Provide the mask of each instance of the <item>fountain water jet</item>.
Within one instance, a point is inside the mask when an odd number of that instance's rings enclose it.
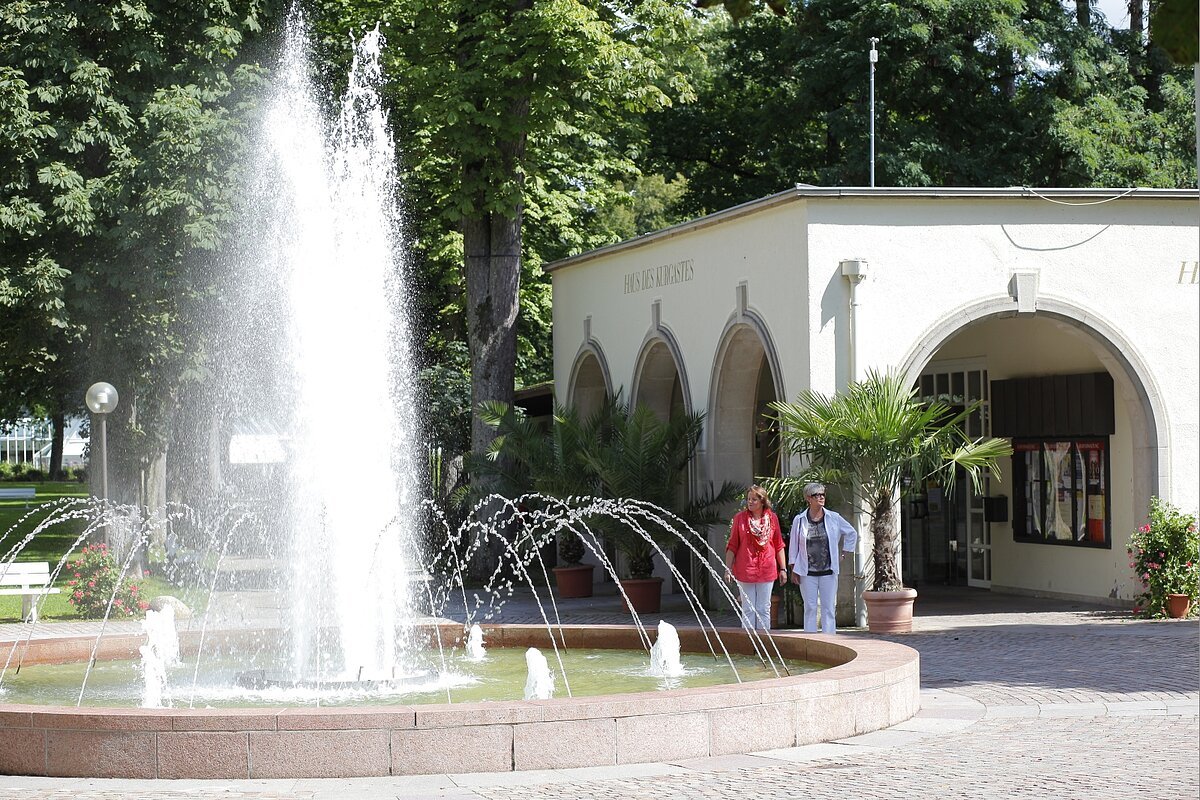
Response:
[[[546,700],[553,697],[555,682],[555,675],[550,671],[546,657],[536,648],[531,647],[526,650],[527,678],[524,691],[524,700]]]
[[[472,624],[470,628],[466,645],[466,649],[468,658],[473,661],[480,661],[486,656],[486,649],[483,643],[483,635],[481,627],[477,624]]]
[[[288,444],[282,524],[288,527],[291,674],[295,679],[387,676],[404,659],[405,630],[414,615],[404,576],[412,571],[412,546],[402,538],[418,512],[420,467],[416,388],[412,365],[406,275],[399,230],[401,212],[392,133],[379,95],[382,36],[377,28],[356,41],[347,86],[331,126],[327,126],[313,86],[307,32],[301,14],[294,9],[287,22],[282,60],[263,120],[264,131],[251,171],[257,178],[249,195],[237,277],[238,295],[229,313],[230,346],[221,372],[232,378],[228,392],[243,416],[265,416]],[[356,436],[346,422],[350,407],[365,410],[369,424]],[[347,463],[355,463],[353,492],[347,484]]]
[[[677,630],[671,624],[661,620],[658,625],[658,636],[651,650],[651,657],[650,674],[659,677],[677,677],[683,674],[684,670],[680,658],[680,644]]]

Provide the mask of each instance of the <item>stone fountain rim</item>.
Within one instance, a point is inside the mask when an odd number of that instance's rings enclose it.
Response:
[[[866,637],[776,633],[772,637],[785,657],[831,664],[825,671],[737,684],[589,697],[404,706],[165,709],[0,705],[0,773],[11,774],[138,778],[203,778],[344,777],[501,771],[611,765],[741,753],[837,739],[890,726],[911,717],[919,707],[919,655],[904,645]],[[566,625],[561,629],[573,646],[642,648],[634,625]],[[544,625],[482,625],[490,646],[542,646],[547,633]],[[25,664],[93,647],[96,636],[36,638],[24,648]],[[132,657],[144,637],[138,633],[105,637],[105,658]],[[704,641],[699,628],[678,628],[683,649],[693,653]],[[741,629],[717,629],[731,649],[750,647]],[[461,623],[433,625],[447,643],[465,634]],[[747,724],[755,725],[756,738],[739,734]]]

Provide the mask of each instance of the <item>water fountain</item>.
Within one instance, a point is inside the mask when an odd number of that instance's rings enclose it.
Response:
[[[167,531],[188,544],[199,613],[178,634],[186,666],[174,669],[156,619],[143,635],[112,620],[96,636],[40,637],[31,623],[4,648],[0,701],[11,702],[20,676],[38,665],[80,664],[83,677],[61,705],[0,705],[0,773],[212,778],[374,775],[547,768],[695,757],[745,751],[751,743],[737,733],[755,719],[755,749],[790,746],[876,729],[911,716],[918,706],[916,653],[884,642],[759,634],[717,629],[687,582],[682,582],[696,627],[649,629],[635,613],[629,626],[565,626],[553,597],[534,588],[549,582],[539,549],[562,531],[575,531],[604,570],[616,574],[590,521],[602,514],[638,531],[671,530],[705,563],[714,558],[703,538],[660,509],[636,501],[538,497],[485,501],[461,530],[421,504],[417,425],[401,416],[419,408],[408,363],[409,317],[405,310],[392,138],[377,93],[381,39],[377,30],[358,41],[344,99],[329,129],[309,84],[304,23],[293,14],[274,96],[269,103],[248,208],[256,211],[230,274],[237,288],[229,293],[220,407],[254,415],[288,444],[287,469],[264,482],[277,498],[223,497],[202,511],[175,504],[158,515],[95,500],[55,505],[45,523],[0,555],[0,570],[33,538],[56,525],[81,523],[76,548],[106,526],[126,532],[119,567],[129,571],[141,544]],[[273,625],[235,624],[236,613],[217,608],[230,563],[244,541],[287,533],[271,554],[286,566],[276,586],[290,601]],[[471,670],[502,662],[523,652],[527,689],[512,700],[470,701]],[[640,687],[630,696],[588,693],[578,653],[633,650],[636,659],[614,681]],[[134,702],[162,708],[74,708],[109,690],[114,659],[136,659],[142,647],[144,683]],[[344,485],[346,403],[379,413],[369,434],[354,439],[355,491],[373,502],[354,502]],[[460,571],[478,547],[502,554],[484,590],[467,590]],[[500,611],[518,582],[532,592],[540,624],[504,624]],[[405,539],[413,520],[426,516],[444,527],[444,546],[425,553]],[[724,668],[717,687],[659,691],[661,681]],[[796,660],[831,666],[820,673],[788,674]],[[695,669],[679,653],[715,666]],[[216,708],[222,694],[237,707]]]
[[[660,621],[658,627],[658,636],[651,649],[651,661],[650,670],[651,674],[662,677],[678,677],[683,674],[683,668],[680,657],[680,646],[678,633],[675,627],[664,621]]]
[[[486,655],[486,649],[483,643],[483,635],[481,627],[477,624],[472,624],[470,627],[466,646],[467,656],[471,661],[480,661],[484,659]]]
[[[550,670],[546,657],[536,647],[531,647],[526,650],[525,657],[527,668],[527,677],[524,690],[524,700],[547,700],[552,698],[554,693],[555,681],[554,675]]]

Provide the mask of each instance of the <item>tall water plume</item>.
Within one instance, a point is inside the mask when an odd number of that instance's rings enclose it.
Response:
[[[286,463],[259,491],[283,496],[278,519],[271,522],[289,534],[274,555],[289,564],[287,626],[292,636],[291,669],[295,677],[389,675],[403,665],[403,643],[412,612],[405,581],[411,552],[400,537],[414,526],[420,496],[417,422],[393,138],[379,95],[382,37],[377,29],[356,42],[347,88],[329,123],[316,96],[304,20],[294,11],[287,22],[282,56],[267,101],[255,159],[250,169],[238,279],[227,303],[233,307],[226,373],[238,417],[282,434]]]

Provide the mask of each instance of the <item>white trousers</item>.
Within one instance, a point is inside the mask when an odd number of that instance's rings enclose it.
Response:
[[[803,600],[803,631],[808,632],[817,632],[818,606],[820,615],[821,633],[836,634],[836,606],[838,582],[837,574],[824,576],[800,576],[800,587]]]
[[[748,630],[755,630],[770,631],[770,610],[772,589],[775,581],[770,581],[758,583],[737,581],[740,590],[741,600],[741,617],[742,625]]]

